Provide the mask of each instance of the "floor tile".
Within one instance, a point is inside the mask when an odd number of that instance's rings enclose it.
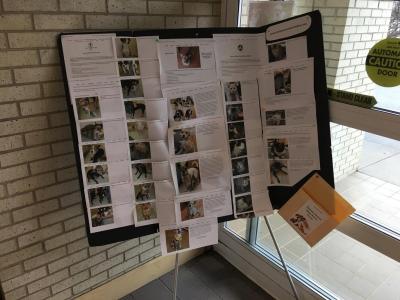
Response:
[[[132,293],[131,295],[132,295],[134,300],[138,299],[139,300],[158,300],[171,299],[173,295],[172,294],[170,290],[159,280],[158,279],[153,281]]]

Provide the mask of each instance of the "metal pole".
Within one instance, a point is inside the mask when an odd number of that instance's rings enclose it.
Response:
[[[178,274],[179,266],[178,262],[179,260],[178,253],[176,253],[175,260],[175,264],[174,281],[174,285],[173,296],[173,300],[176,300],[177,298],[178,279]]]
[[[273,233],[272,229],[268,220],[266,216],[264,216],[264,219],[265,221],[271,236],[276,249],[282,263],[284,270],[286,274],[291,287],[294,294],[295,299],[298,300],[300,299],[296,288],[293,282],[288,270],[285,262],[282,255],[279,247]]]

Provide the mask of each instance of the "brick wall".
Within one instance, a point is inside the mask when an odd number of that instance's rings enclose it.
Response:
[[[101,247],[89,247],[87,243],[78,182],[62,83],[55,37],[58,32],[85,29],[127,29],[219,26],[221,2],[210,0],[198,2],[182,1],[100,0],[0,0],[0,278],[7,300],[24,298],[35,299],[65,299],[74,297],[116,277],[160,254],[158,235],[154,235]]]

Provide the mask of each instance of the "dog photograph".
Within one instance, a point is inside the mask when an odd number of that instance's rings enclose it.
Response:
[[[199,200],[195,200],[191,201],[181,202],[180,205],[181,221],[185,221],[202,217],[204,217],[204,212],[203,201],[204,200],[200,199]]]
[[[135,197],[136,201],[146,201],[155,199],[155,190],[154,183],[152,182],[148,183],[146,183],[135,185],[134,186]]]
[[[229,140],[240,139],[245,138],[245,129],[244,122],[238,122],[234,123],[228,123],[228,132]]]
[[[91,219],[92,227],[96,227],[106,225],[112,224],[114,223],[112,206],[108,207],[104,207],[96,208],[91,209]]]
[[[145,203],[141,203],[136,205],[136,211],[137,221],[145,221],[158,218],[157,217],[156,208],[156,203],[154,202],[149,202]]]
[[[191,47],[177,47],[177,63],[178,69],[193,68],[201,68],[200,55],[200,51],[199,46],[193,46]]]
[[[148,126],[146,121],[139,121],[135,122],[129,122],[127,123],[128,135],[130,141],[139,140],[143,140],[148,139]]]
[[[125,60],[127,61],[119,61],[118,64],[119,76],[121,77],[130,76],[134,76],[135,74],[134,70],[133,61]]]
[[[142,82],[140,79],[124,79],[126,80],[121,80],[121,86],[122,90],[123,98],[133,98],[144,97]]]
[[[249,176],[246,176],[242,177],[234,178],[233,181],[234,188],[234,192],[236,195],[239,194],[248,193],[251,191],[250,182],[250,178]]]
[[[135,163],[133,164],[132,165],[132,170],[133,180],[136,181],[143,181],[152,180],[152,164],[150,163]]]
[[[88,185],[94,185],[98,184],[107,183],[109,180],[108,169],[107,165],[95,165],[97,166],[93,166],[85,167],[85,170],[87,182]]]
[[[141,73],[140,68],[139,60],[135,60],[133,63],[133,68],[135,77],[136,76],[140,76]]]
[[[106,155],[105,146],[104,144],[94,144],[90,145],[83,145],[82,148],[83,155],[84,159],[84,163],[92,163],[105,162],[107,159]]]
[[[115,38],[115,43],[117,55],[118,58],[136,58],[138,57],[138,53],[137,42],[135,38]]]
[[[268,57],[269,63],[278,61],[286,59],[286,43],[284,42],[279,42],[281,43],[277,43],[269,45],[268,46]]]
[[[127,120],[128,119],[145,119],[146,117],[146,108],[145,101],[143,100],[134,100],[132,101],[125,101],[124,103],[126,115]]]
[[[183,97],[171,99],[170,100],[170,105],[172,112],[173,119],[177,122],[195,119],[197,116],[193,98],[190,96],[187,96]]]
[[[189,248],[189,228],[187,227],[182,227],[182,228],[167,230],[165,232],[167,253],[168,253],[185,249]]]
[[[197,152],[196,129],[195,127],[191,127],[189,128],[181,129],[177,129],[173,130],[174,143],[175,155],[189,154],[190,153]]]
[[[233,176],[236,176],[245,174],[249,173],[249,169],[247,157],[243,157],[245,158],[232,159],[232,172]]]
[[[235,198],[235,199],[236,214],[249,212],[253,210],[252,201],[251,195],[243,195],[245,196],[240,196]]]
[[[226,108],[227,121],[229,122],[238,121],[242,121],[244,117],[243,108],[242,104],[234,104],[230,105],[227,105]]]
[[[286,121],[285,110],[276,110],[272,111],[267,111],[265,112],[266,116],[266,125],[269,126],[281,126],[286,125]]]
[[[97,118],[101,118],[100,106],[98,97],[86,97],[82,98],[75,98],[77,110],[79,120],[84,120]]]
[[[247,148],[245,139],[241,139],[243,140],[239,140],[231,141],[229,142],[230,146],[231,158],[234,158],[247,155]]]
[[[274,71],[274,83],[275,95],[290,94],[291,92],[291,73],[290,69],[282,69],[284,70]]]
[[[271,159],[288,159],[289,157],[288,141],[285,137],[280,139],[269,139],[267,140],[268,154],[268,158]]]
[[[199,159],[194,160],[190,160],[176,163],[176,170],[178,185],[178,189],[180,193],[193,192],[200,190],[201,186],[200,187],[201,181],[199,166]]]
[[[150,143],[148,142],[135,142],[129,144],[130,150],[131,161],[138,160],[149,159],[151,158],[151,154]]]
[[[271,184],[289,184],[288,168],[288,164],[287,160],[270,160],[270,172]]]
[[[310,231],[311,228],[310,227],[307,221],[306,216],[305,218],[302,214],[296,213],[294,216],[289,219],[289,220],[303,235],[307,235]]]
[[[111,204],[111,198],[110,187],[106,186],[108,187],[100,187],[96,188],[88,189],[88,193],[89,197],[90,207],[98,206],[102,205]]]
[[[242,94],[240,81],[235,81],[237,82],[230,82],[224,83],[224,87],[225,101],[228,102],[233,102],[242,101]]]
[[[81,123],[81,130],[80,128],[82,141],[83,142],[99,141],[104,140],[104,136],[103,123],[101,122],[92,122],[88,123]]]

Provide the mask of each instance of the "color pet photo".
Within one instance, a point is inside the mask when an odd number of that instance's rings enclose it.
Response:
[[[265,112],[266,116],[266,125],[269,126],[281,126],[286,125],[286,121],[285,110],[276,110],[272,111],[267,111]]]
[[[182,202],[180,203],[181,221],[185,221],[202,217],[204,217],[204,212],[203,201],[204,200],[200,199],[198,200]]]
[[[285,70],[275,71],[274,74],[274,81],[275,95],[290,94],[291,92],[291,73],[290,69],[283,69]]]
[[[199,68],[201,67],[200,58],[200,53],[199,46],[195,46],[191,47],[177,47],[177,61],[178,69],[193,68]]]
[[[136,122],[129,122],[127,123],[128,135],[130,141],[148,139],[148,129],[147,122],[143,121],[138,121]]]
[[[248,159],[245,157],[244,158],[232,159],[232,172],[233,176],[236,176],[245,174],[249,173]]]
[[[115,40],[117,55],[118,58],[136,58],[138,57],[138,53],[137,42],[135,38],[116,38]]]
[[[253,210],[252,201],[251,195],[243,195],[245,196],[240,196],[235,198],[236,212],[237,214],[241,213],[245,213]]]
[[[91,217],[92,227],[96,227],[100,226],[107,225],[114,223],[112,207],[102,207],[98,208],[95,208],[91,209]]]
[[[99,99],[98,97],[86,97],[82,98],[77,98],[75,99],[77,108],[78,118],[80,120],[92,119],[101,117]]]
[[[201,180],[199,166],[199,162],[196,158],[196,160],[190,160],[176,163],[176,171],[177,175],[178,187],[180,193],[199,191],[200,189]]]
[[[289,184],[287,160],[271,160],[270,163],[270,168],[271,184]]]
[[[90,205],[90,207],[98,206],[107,204],[111,204],[111,198],[110,187],[99,187],[97,188],[93,188],[88,190],[89,199]]]
[[[84,163],[92,163],[103,162],[107,160],[105,148],[105,144],[95,144],[91,145],[83,145],[82,148],[84,159]]]
[[[135,197],[136,201],[144,201],[151,200],[155,199],[155,190],[154,183],[152,182],[150,183],[146,183],[135,185],[134,184]]]
[[[81,123],[81,134],[82,142],[99,141],[104,140],[104,136],[103,123],[101,122],[91,122],[89,123]]]
[[[150,202],[146,203],[136,204],[136,212],[137,220],[140,221],[145,221],[158,218],[157,217],[156,208],[156,203],[154,202]]]
[[[123,98],[133,98],[144,97],[142,82],[140,79],[127,79],[125,80],[121,80],[121,84],[123,96]]]
[[[119,75],[120,77],[129,76],[134,76],[135,74],[134,72],[133,61],[119,61],[118,64]]]
[[[267,140],[268,148],[268,158],[271,159],[288,159],[289,157],[288,141],[285,137],[281,139],[269,139]]]
[[[308,223],[306,218],[302,215],[298,213],[297,212],[294,216],[289,219],[289,220],[303,235],[307,235],[310,231],[310,227]]]
[[[193,99],[191,96],[186,96],[184,97],[170,99],[171,108],[174,121],[178,122],[179,121],[184,121],[194,119],[197,117]]]
[[[108,169],[107,165],[95,165],[97,166],[93,166],[85,167],[86,176],[88,185],[92,185],[106,183],[109,181],[108,170]]]
[[[247,155],[247,150],[246,143],[245,139],[240,140],[230,141],[229,144],[230,144],[231,158],[233,158],[242,156]]]
[[[136,160],[149,159],[151,158],[151,153],[150,146],[149,142],[133,142],[135,143],[130,143],[129,148],[130,146],[130,153],[131,159],[132,161]]]
[[[140,64],[138,60],[135,60],[133,63],[134,75],[136,76],[140,76],[141,73],[140,68]]]
[[[230,105],[227,105],[226,108],[227,116],[227,120],[228,122],[237,121],[242,121],[244,117],[242,104],[234,104]]]
[[[224,87],[225,99],[226,102],[231,102],[242,101],[242,94],[240,81],[235,81],[237,82],[230,82],[224,83]]]
[[[268,45],[268,51],[269,63],[274,62],[286,59],[286,43],[284,42],[280,42],[282,43],[277,43],[270,45]]]
[[[250,178],[249,176],[246,176],[242,177],[234,178],[233,181],[234,187],[234,191],[236,195],[239,194],[247,193],[251,191],[250,182]]]
[[[244,122],[238,122],[234,123],[228,123],[228,130],[229,140],[240,139],[245,138],[245,131]]]
[[[135,100],[133,101],[125,101],[124,103],[126,115],[127,120],[128,119],[145,119],[146,117],[146,108],[145,101],[143,100]]]
[[[150,163],[134,163],[136,164],[132,164],[132,173],[134,181],[152,180],[152,164]]]
[[[194,127],[190,127],[192,128],[178,129],[173,130],[174,138],[174,143],[175,155],[179,155],[197,152],[196,132],[196,128]]]
[[[166,245],[167,253],[168,253],[185,249],[189,248],[189,228],[187,227],[183,227],[177,229],[167,230],[165,231],[166,241]]]

